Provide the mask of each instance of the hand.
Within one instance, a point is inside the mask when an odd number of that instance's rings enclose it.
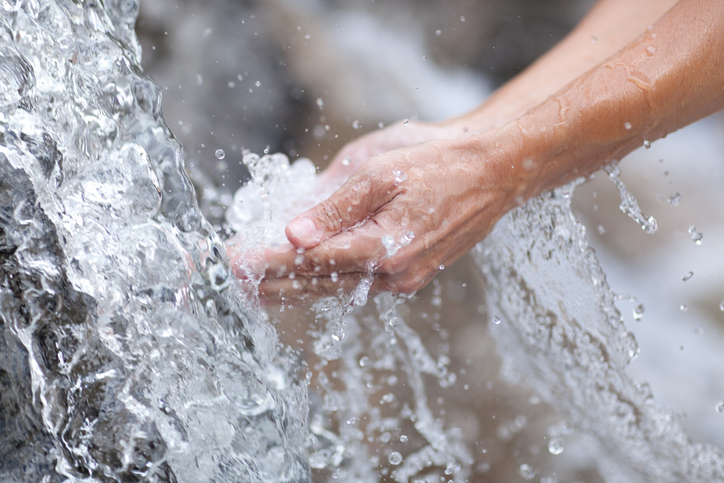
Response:
[[[374,273],[372,292],[388,290],[394,293],[412,293],[423,287],[445,266],[451,264],[481,240],[504,213],[521,202],[526,190],[526,177],[510,175],[525,171],[521,166],[511,171],[511,163],[491,134],[463,140],[436,140],[393,151],[374,157],[364,164],[328,199],[290,222],[285,232],[292,246],[269,249],[266,254],[268,269],[259,289],[262,299],[298,298],[306,294],[321,296],[351,291],[365,274]]]
[[[328,167],[320,176],[320,182],[340,181],[345,180],[361,166],[373,157],[386,152],[435,139],[452,139],[463,136],[464,132],[462,127],[457,127],[455,122],[451,121],[436,123],[413,121],[400,121],[383,129],[370,132],[346,144],[336,155]]]

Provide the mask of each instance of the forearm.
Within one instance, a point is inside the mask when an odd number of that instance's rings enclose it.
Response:
[[[724,0],[681,0],[655,24],[617,54],[573,81],[563,89],[501,130],[514,152],[511,156],[532,160],[530,172],[518,177],[526,184],[525,193],[517,195],[527,198],[579,176],[591,173],[608,162],[619,159],[646,141],[650,142],[724,107]]]
[[[482,131],[500,127],[521,116],[544,101],[562,87],[616,53],[650,25],[654,23],[675,4],[675,0],[600,0],[569,35],[524,71],[496,91],[487,101],[474,111],[451,121],[452,125],[467,127],[469,131]]]

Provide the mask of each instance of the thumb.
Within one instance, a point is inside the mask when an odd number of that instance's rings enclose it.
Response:
[[[335,192],[328,199],[323,201],[308,211],[294,218],[287,226],[285,232],[288,239],[295,247],[308,249],[316,246],[322,241],[350,228],[367,219],[393,198],[398,193],[391,173],[386,173],[379,170],[365,170],[356,173],[351,177]]]

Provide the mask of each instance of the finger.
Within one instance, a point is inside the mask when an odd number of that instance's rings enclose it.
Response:
[[[250,247],[245,245],[242,239],[238,238],[234,238],[226,242],[227,255],[229,259],[233,275],[238,279],[247,280],[255,279],[258,281],[264,274],[267,266],[267,262],[264,258],[264,250],[258,247]]]
[[[278,302],[289,300],[313,301],[324,297],[350,295],[357,290],[362,280],[371,274],[358,272],[329,277],[330,276],[285,278],[269,280],[265,279],[259,286],[259,298],[265,302]],[[368,292],[369,297],[386,290],[401,293],[395,290],[395,286],[390,276],[383,274],[375,274]]]
[[[340,233],[352,227],[365,220],[393,198],[397,193],[395,182],[390,168],[384,165],[369,168],[369,164],[353,175],[334,193],[330,197],[313,208],[292,220],[286,227],[286,235],[289,241],[296,247],[308,249],[317,246],[322,241]]]
[[[330,275],[334,273],[347,273],[368,271],[375,267],[375,261],[379,262],[385,257],[386,251],[381,240],[380,235],[362,227],[350,230],[322,242],[318,246],[300,253],[300,249],[289,248],[281,250],[277,249],[267,249],[265,256],[267,263],[265,277],[269,279],[286,277],[291,273],[303,276],[315,276]]]
[[[291,279],[287,277],[275,279],[264,279],[259,286],[259,298],[267,302],[287,300],[315,300],[322,297],[335,296],[352,293],[362,279],[363,273],[350,273],[333,277],[329,276],[311,277],[296,277]]]

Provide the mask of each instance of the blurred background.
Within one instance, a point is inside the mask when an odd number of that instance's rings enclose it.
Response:
[[[185,147],[187,164],[209,219],[219,222],[223,217],[222,205],[249,176],[241,161],[242,150],[283,152],[293,159],[306,156],[322,169],[341,146],[363,133],[402,119],[438,120],[469,110],[566,35],[594,3],[588,0],[142,0],[137,29],[143,48],[143,69],[163,87],[163,108],[169,126]],[[631,154],[621,163],[622,176],[646,214],[656,216],[660,230],[648,236],[618,209],[618,191],[602,172],[576,191],[573,207],[586,228],[614,291],[622,294],[619,307],[642,350],[629,370],[634,379],[650,382],[656,399],[680,416],[694,440],[724,444],[724,342],[724,142],[722,116],[715,116]],[[498,378],[499,358],[489,333],[480,277],[471,264],[464,260],[446,270],[411,303],[407,321],[424,335],[431,352],[448,351],[458,379],[454,389],[431,386],[431,407],[451,425],[460,427],[476,461],[472,481],[600,482],[593,455],[589,453],[584,437],[575,433],[558,413],[521,384],[511,385]],[[293,347],[306,331],[304,309],[272,314],[284,341]],[[552,437],[565,441],[565,450],[548,449]],[[643,319],[633,312],[640,303],[644,308]],[[223,149],[223,160],[214,154]]]

